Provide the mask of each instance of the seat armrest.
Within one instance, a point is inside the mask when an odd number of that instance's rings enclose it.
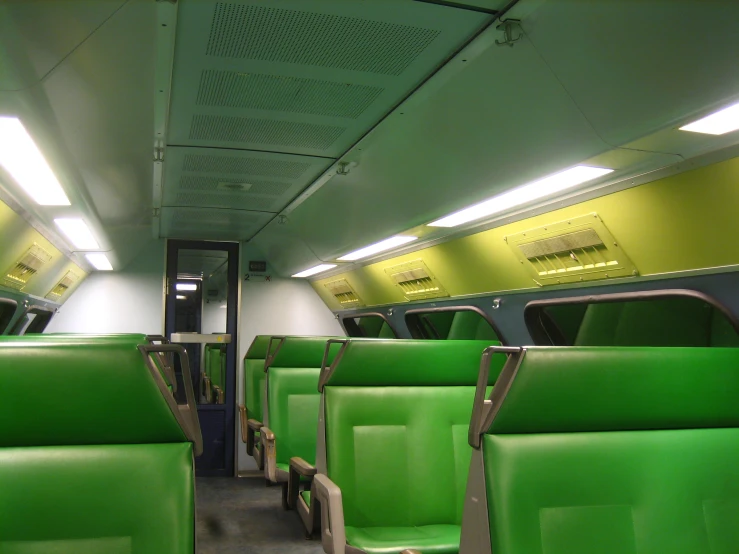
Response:
[[[346,540],[342,497],[340,488],[335,484],[324,474],[318,474],[314,476],[312,489],[321,507],[321,538],[324,551],[330,554],[345,554],[346,548]]]
[[[264,426],[263,423],[257,420],[253,419],[248,419],[247,422],[247,426],[251,429],[255,431],[258,431]]]
[[[239,410],[241,437],[243,443],[248,443],[248,417],[247,413],[246,406],[242,404],[238,406]],[[247,454],[251,455],[250,449],[247,447]]]
[[[301,477],[307,477],[311,478],[316,475],[317,471],[315,467],[310,464],[303,459],[298,457],[290,458],[287,494],[287,504],[290,509],[296,509],[300,490],[300,485]]]
[[[256,458],[255,454],[255,450],[258,450],[255,444],[256,442],[256,432],[260,430],[263,426],[262,423],[254,419],[246,419],[244,424],[244,420],[247,416],[245,407],[243,407],[242,416],[242,439],[246,444],[246,448],[247,454]]]
[[[262,426],[260,430],[260,437],[262,444],[262,456],[264,456],[264,470],[266,479],[272,482],[277,482],[276,453],[276,441],[274,433],[267,426]]]

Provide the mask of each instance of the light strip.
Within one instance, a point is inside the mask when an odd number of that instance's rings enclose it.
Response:
[[[362,259],[377,253],[383,252],[394,248],[414,241],[418,239],[418,237],[412,236],[404,236],[398,235],[385,240],[350,253],[337,259],[344,261],[352,261]]]
[[[596,179],[614,171],[613,169],[585,166],[579,165],[501,194],[481,203],[462,210],[428,224],[433,227],[453,227],[498,213],[503,212],[510,209]]]
[[[185,300],[188,298],[184,295],[176,295],[176,299],[179,300]]]
[[[77,249],[90,250],[99,249],[100,247],[89,228],[82,219],[70,218],[61,218],[53,220],[56,224],[72,242]]]
[[[0,163],[15,180],[31,197],[36,203],[47,206],[56,205],[71,205],[69,200],[60,184],[38,148],[18,118],[14,117],[0,117]]]
[[[102,253],[91,253],[86,255],[87,260],[92,264],[95,269],[103,271],[109,271],[113,269],[106,255]]]
[[[197,289],[197,284],[195,283],[176,283],[176,290],[179,291],[196,291]]]
[[[680,128],[680,130],[699,133],[715,135],[722,135],[739,129],[739,103],[737,103]]]
[[[328,270],[336,267],[336,264],[322,264],[293,275],[291,277],[298,278],[302,278],[311,276]]]

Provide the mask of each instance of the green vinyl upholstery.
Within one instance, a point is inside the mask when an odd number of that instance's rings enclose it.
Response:
[[[212,393],[211,401],[218,402],[218,392],[225,394],[226,354],[226,346],[218,344],[207,344],[205,347],[205,373],[210,380]]]
[[[320,395],[318,391],[318,382],[327,342],[331,337],[281,337],[273,339],[273,346],[266,364],[266,405],[265,424],[275,436],[275,460],[278,481],[287,481],[290,457],[300,457],[311,464],[315,464],[317,430]],[[328,363],[332,361],[340,345],[332,347]]]
[[[0,420],[13,425],[0,425],[0,551],[10,554],[69,553],[82,554],[192,554],[194,550],[194,497],[193,448],[175,417],[176,407],[144,362],[138,348],[142,337],[115,338],[50,338],[29,340],[24,337],[0,342],[0,389],[15,391],[0,402]]]
[[[426,553],[455,553],[459,551],[461,517],[471,451],[467,438],[481,355],[489,341],[443,341],[401,340],[372,342],[349,340],[324,387],[326,438],[326,474],[341,489],[347,544],[368,553],[397,553],[406,548],[417,548]],[[490,384],[497,378],[497,371],[491,370]],[[505,359],[495,357],[499,370]]]
[[[654,553],[721,554],[736,552],[739,542],[739,415],[739,350],[728,348],[559,348],[528,348],[513,378],[505,372],[498,386],[511,385],[482,442],[491,549],[496,554],[650,554]]]
[[[261,335],[255,337],[244,358],[244,402],[247,412],[247,418],[263,421],[262,404],[262,400],[264,393],[264,382],[265,376],[264,365],[271,336],[265,335]]]

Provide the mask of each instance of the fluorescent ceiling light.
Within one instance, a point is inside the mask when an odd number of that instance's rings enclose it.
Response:
[[[377,253],[383,252],[394,248],[414,241],[418,239],[418,237],[412,236],[395,236],[390,238],[350,253],[338,259],[342,261],[352,261],[361,259]]]
[[[109,271],[113,269],[106,255],[102,253],[91,253],[86,255],[86,257],[91,264],[98,270],[105,271]]]
[[[179,291],[196,291],[197,289],[197,284],[195,283],[176,283],[176,290]]]
[[[322,264],[306,270],[302,272],[292,275],[292,277],[297,278],[302,278],[311,276],[336,267],[336,264]]]
[[[680,128],[680,130],[714,135],[722,135],[739,129],[739,103],[737,103]]]
[[[580,165],[501,194],[481,203],[462,210],[428,224],[434,227],[453,227],[511,209],[512,208],[556,193],[603,176],[614,171],[613,169],[584,166]]]
[[[90,230],[83,220],[79,219],[73,219],[61,218],[53,220],[57,225],[72,242],[76,248],[86,250],[92,250],[100,248],[98,243],[95,239]]]
[[[179,300],[183,300],[187,299],[187,297],[183,295],[176,295],[176,299]]]
[[[40,205],[70,205],[70,201],[38,148],[18,118],[12,117],[0,117],[0,163],[22,188]]]

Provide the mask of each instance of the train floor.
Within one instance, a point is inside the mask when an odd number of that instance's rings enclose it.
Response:
[[[266,487],[262,477],[228,478],[209,478],[197,477],[196,485],[198,553],[204,554],[323,554],[320,539],[306,540],[298,514],[294,512],[287,512],[282,509],[280,487]]]

